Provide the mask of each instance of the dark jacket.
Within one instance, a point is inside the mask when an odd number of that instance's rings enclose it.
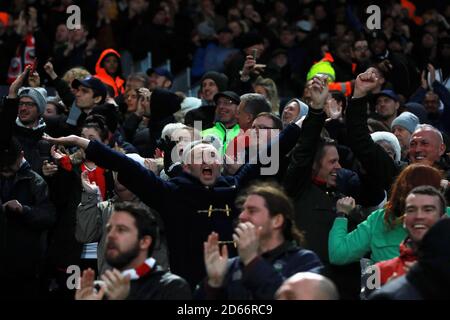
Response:
[[[30,163],[32,170],[42,175],[42,165],[45,160],[50,160],[50,154],[51,144],[47,141],[42,138],[45,130],[45,126],[42,122],[36,129],[32,129],[16,124],[13,135],[20,143],[23,149],[24,155],[26,160]]]
[[[423,300],[423,298],[415,286],[408,280],[406,276],[402,276],[389,282],[385,285],[379,290],[375,291],[369,296],[369,300]]]
[[[364,177],[361,179],[369,183],[365,184],[366,190],[366,196],[363,200],[363,205],[370,206],[376,205],[383,200],[384,190],[389,191],[393,182],[404,166],[400,163],[394,162],[381,146],[375,143],[371,138],[367,124],[367,105],[369,101],[369,96],[356,99],[351,99],[348,104],[346,111],[347,137],[349,146],[356,158],[360,163],[365,172]],[[373,199],[368,198],[375,194],[381,194]]]
[[[5,98],[3,101],[5,110],[2,114],[2,124],[8,127],[1,130],[6,130],[5,135],[9,136],[8,130],[12,130],[12,134],[19,142],[23,150],[26,159],[31,166],[30,168],[42,176],[42,167],[44,159],[49,161],[51,144],[42,139],[45,129],[45,125],[42,120],[39,123],[38,127],[34,129],[27,128],[15,122],[17,117],[19,99],[13,99]]]
[[[227,274],[222,288],[209,288],[206,279],[196,294],[197,298],[210,299],[249,300],[273,300],[275,293],[282,284],[284,280],[298,272],[319,272],[322,266],[321,262],[315,253],[298,247],[294,244],[290,242],[285,242],[276,248],[254,259],[251,263],[246,266],[243,265],[239,257],[232,258],[228,262]]]
[[[213,127],[214,124],[216,107],[214,104],[203,104],[199,108],[189,111],[185,116],[185,124],[189,126],[194,127],[194,121],[201,121],[202,129],[203,130]]]
[[[40,273],[47,245],[46,240],[47,232],[53,224],[55,220],[55,210],[48,197],[48,190],[46,182],[37,174],[31,170],[29,163],[25,161],[15,176],[8,178],[0,177],[0,205],[12,200],[16,200],[22,204],[23,210],[22,214],[2,210],[0,214],[0,278],[3,286],[5,278],[10,280],[27,281],[26,279],[37,278]],[[2,291],[8,291],[5,287]]]
[[[320,140],[320,135],[325,119],[325,114],[311,109],[303,123],[301,138],[292,152],[290,165],[287,170],[283,184],[290,197],[294,198],[295,214],[295,221],[298,228],[305,232],[305,248],[314,251],[325,265],[324,274],[330,278],[336,283],[341,297],[346,298],[355,298],[359,293],[360,270],[359,263],[352,264],[343,267],[330,265],[328,255],[328,235],[336,217],[335,206],[338,199],[345,196],[339,182],[336,188],[329,188],[324,184],[313,178],[312,170],[317,147]],[[351,221],[351,227],[355,227],[359,221]]]
[[[191,291],[187,282],[178,276],[162,269],[160,266],[156,265],[156,269],[138,279],[131,281],[130,290],[127,300],[188,300],[192,299]]]
[[[426,122],[432,125],[441,131],[447,133],[445,134],[450,134],[450,93],[444,85],[437,81],[432,82],[432,90],[438,95],[444,106],[443,113],[439,112],[436,114],[432,114],[428,113]],[[415,102],[421,104],[423,103],[427,90],[421,87],[419,87],[415,93],[409,100],[411,102]]]
[[[116,152],[95,141],[91,141],[86,150],[86,157],[104,168],[108,168],[119,173],[119,181],[151,208],[159,212],[165,225],[169,250],[169,257],[171,270],[187,280],[194,287],[205,275],[203,259],[203,243],[212,231],[217,232],[222,240],[231,242],[233,233],[232,220],[240,214],[235,208],[234,203],[238,193],[250,180],[259,177],[259,165],[244,165],[235,176],[219,177],[215,185],[207,188],[196,178],[185,172],[167,182],[162,180],[152,172],[142,167],[133,160],[122,154]],[[296,125],[291,125],[280,134],[280,155],[286,154],[294,145],[300,130]]]

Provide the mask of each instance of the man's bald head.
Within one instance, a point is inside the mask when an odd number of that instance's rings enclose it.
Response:
[[[327,278],[321,275],[310,272],[299,272],[284,281],[274,296],[278,300],[338,300],[339,296],[335,285]]]

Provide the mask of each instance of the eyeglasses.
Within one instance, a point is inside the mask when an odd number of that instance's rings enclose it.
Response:
[[[18,105],[20,106],[31,107],[36,106],[36,103],[32,102],[29,102],[19,101]]]
[[[251,129],[275,129],[275,128],[267,126],[261,125],[255,125],[251,127],[253,128]]]

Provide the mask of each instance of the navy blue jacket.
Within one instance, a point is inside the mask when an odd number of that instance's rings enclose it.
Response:
[[[273,300],[275,293],[282,284],[284,280],[298,272],[311,272],[320,273],[323,264],[314,252],[300,248],[291,242],[285,242],[278,247],[256,258],[246,266],[243,265],[239,257],[230,259],[224,284],[221,289],[215,289],[208,286],[206,281],[197,291],[196,297],[200,299],[219,299],[242,300]]]
[[[198,284],[206,274],[203,259],[203,242],[207,240],[208,235],[213,231],[218,233],[221,241],[232,241],[233,227],[232,222],[239,214],[234,205],[236,197],[242,188],[260,175],[260,166],[247,164],[242,167],[235,176],[220,176],[214,185],[209,187],[205,186],[195,177],[185,172],[178,176],[168,181],[163,180],[125,155],[114,151],[98,142],[91,141],[86,150],[87,159],[94,161],[98,166],[119,172],[118,180],[150,207],[158,211],[166,227],[171,271],[187,280],[192,287]],[[280,135],[280,156],[286,155],[294,145],[300,134],[300,129],[295,125],[290,125]],[[211,214],[207,213],[211,207]]]

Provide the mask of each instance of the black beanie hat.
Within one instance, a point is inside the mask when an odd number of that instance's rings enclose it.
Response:
[[[214,71],[210,71],[205,73],[202,77],[200,81],[201,85],[205,79],[212,79],[215,83],[217,86],[219,90],[219,92],[226,91],[228,88],[228,78],[225,74]]]
[[[105,122],[110,132],[114,133],[116,130],[118,126],[120,119],[119,115],[115,109],[115,106],[111,104],[102,104],[104,105],[96,106],[91,110],[90,116],[91,114],[93,115],[98,114],[103,116],[105,120]]]
[[[245,49],[257,44],[264,44],[264,38],[258,33],[254,31],[251,31],[241,36],[237,44],[240,49]]]
[[[156,88],[152,93],[151,98],[151,118],[153,122],[159,121],[163,119],[172,115],[181,109],[181,103],[183,99],[176,94],[168,90],[160,88]]]

